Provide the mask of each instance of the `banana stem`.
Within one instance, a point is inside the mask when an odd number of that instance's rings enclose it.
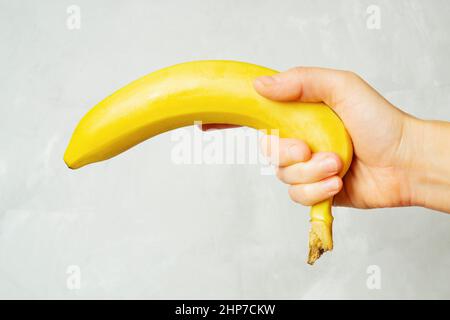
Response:
[[[309,237],[309,247],[308,264],[312,265],[324,252],[329,251],[333,249],[332,230],[332,225],[333,219],[331,211],[332,201],[332,197],[311,207],[310,215],[311,217],[311,227]]]

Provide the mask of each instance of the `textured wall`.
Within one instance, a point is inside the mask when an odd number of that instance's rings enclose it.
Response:
[[[256,165],[175,165],[171,159],[172,140],[170,132],[148,141],[113,160],[75,171],[68,170],[62,160],[64,149],[78,120],[91,106],[116,89],[143,74],[178,62],[197,59],[228,59],[249,61],[282,70],[295,65],[315,65],[354,70],[365,78],[386,97],[406,111],[420,117],[450,120],[450,1],[299,1],[193,1],[18,1],[0,0],[0,274],[0,298],[450,298],[448,271],[450,267],[450,216],[421,208],[386,209],[366,211],[342,208],[335,209],[335,251],[324,256],[314,267],[306,266],[308,209],[294,204],[289,199],[285,187],[272,176],[263,176]],[[381,11],[380,29],[368,29],[366,9],[375,4]],[[381,272],[381,289],[371,290],[366,284],[371,264]],[[67,11],[71,4],[81,9],[81,29],[72,29]],[[72,282],[74,275],[80,280],[80,288]]]

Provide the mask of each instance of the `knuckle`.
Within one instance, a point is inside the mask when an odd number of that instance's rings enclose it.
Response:
[[[341,178],[337,176],[335,176],[336,181],[337,185],[337,189],[338,193],[342,188],[343,186],[343,182]]]
[[[287,184],[297,183],[295,177],[294,178],[290,169],[289,171],[289,167],[285,167],[287,168],[280,169],[277,173],[277,176],[279,180]]]
[[[290,186],[288,190],[289,197],[290,197],[292,201],[297,202],[299,202],[300,199],[299,196],[298,188],[294,186]]]
[[[335,153],[331,152],[328,152],[323,156],[328,159],[332,159],[336,164],[337,166],[337,171],[340,171],[342,168],[343,164],[339,156]]]
[[[337,172],[340,172],[341,171],[343,167],[343,163],[338,155],[334,154],[331,156],[335,159],[337,166]]]
[[[299,76],[301,76],[308,72],[308,67],[296,66],[296,67],[289,68],[287,72],[289,72],[295,74]]]
[[[278,178],[282,181],[289,184],[296,183],[307,183],[309,180],[310,174],[309,174],[307,169],[305,169],[305,165],[302,163],[297,163],[281,169],[280,175]]]
[[[304,141],[300,140],[292,140],[284,147],[283,152],[290,160],[292,157],[292,162],[300,163],[309,160],[311,157],[311,152],[309,147]],[[293,154],[292,151],[296,151]]]
[[[276,176],[279,180],[284,181],[285,179],[285,177],[284,170],[280,168],[279,167],[276,171]]]
[[[288,192],[291,199],[293,201],[297,203],[299,203],[303,205],[310,205],[311,202],[309,200],[305,193],[304,187],[300,185],[296,185],[294,186],[290,186]]]
[[[298,143],[299,147],[301,150],[302,157],[301,161],[305,161],[310,159],[312,155],[309,146],[304,141],[300,140],[296,143]]]
[[[354,71],[346,70],[347,71],[343,71],[343,75],[345,80],[350,82],[361,81],[361,77],[356,73]]]

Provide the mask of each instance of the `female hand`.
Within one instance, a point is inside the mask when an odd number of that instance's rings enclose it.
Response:
[[[297,67],[270,77],[262,77],[255,80],[254,86],[258,93],[269,99],[279,101],[324,102],[336,112],[344,123],[352,139],[354,148],[354,156],[350,169],[342,180],[337,174],[343,165],[336,153],[320,152],[313,154],[304,141],[293,139],[280,139],[278,151],[279,167],[277,173],[278,178],[289,185],[289,194],[293,200],[305,205],[311,205],[335,195],[335,205],[349,206],[359,208],[369,208],[419,205],[450,212],[450,132],[450,124],[446,122],[424,121],[410,116],[394,106],[357,75],[351,72],[319,68]],[[263,151],[268,157],[272,156],[267,140],[263,144]],[[202,129],[224,128],[224,125],[204,125]],[[268,140],[277,138],[269,135]]]

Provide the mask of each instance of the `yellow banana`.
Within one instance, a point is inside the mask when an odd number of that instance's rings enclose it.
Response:
[[[271,101],[255,93],[252,83],[256,77],[276,74],[274,70],[251,64],[231,61],[198,61],[180,64],[151,73],[129,84],[106,98],[89,111],[80,122],[74,132],[64,156],[64,161],[70,168],[75,169],[91,163],[108,159],[155,135],[183,126],[192,125],[195,120],[204,123],[223,123],[247,126],[259,129],[278,130],[281,137],[297,138],[306,141],[313,152],[328,151],[338,153],[344,164],[340,176],[344,176],[350,165],[353,151],[351,141],[343,124],[335,113],[325,104],[299,103],[283,103]],[[332,198],[312,206],[311,213],[310,248],[308,263],[312,264],[324,252],[332,249],[332,219],[331,210]]]

